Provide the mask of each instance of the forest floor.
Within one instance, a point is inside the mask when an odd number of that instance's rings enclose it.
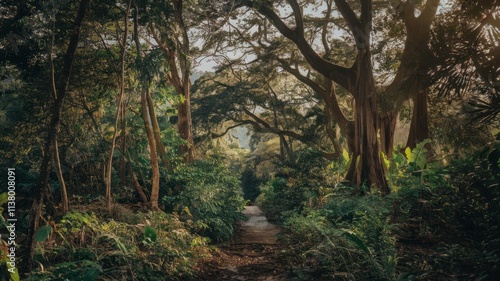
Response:
[[[280,231],[280,227],[268,222],[264,214],[260,208],[256,206],[245,206],[244,215],[248,217],[247,221],[241,222],[240,227],[232,240],[223,245],[219,245],[219,249],[201,268],[201,280],[228,280],[251,281],[279,281],[284,280],[284,265],[279,258],[279,252],[283,249],[275,237]]]

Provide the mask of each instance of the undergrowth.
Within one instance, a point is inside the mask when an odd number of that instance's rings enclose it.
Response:
[[[239,176],[230,170],[224,163],[222,157],[213,156],[212,158],[197,161],[179,170],[173,175],[170,183],[173,187],[174,192],[170,195],[163,196],[163,201],[167,209],[179,213],[182,220],[190,223],[188,225],[189,229],[201,235],[208,237],[214,241],[221,241],[229,239],[233,235],[236,222],[244,218],[241,212],[244,207],[244,203]]]
[[[288,280],[500,280],[500,206],[500,193],[498,183],[500,179],[500,145],[497,141],[466,158],[452,161],[447,165],[429,160],[425,142],[403,153],[395,152],[393,163],[388,170],[393,192],[387,196],[382,196],[373,190],[360,197],[357,189],[342,183],[339,171],[343,170],[349,161],[348,157],[327,167],[304,163],[304,159],[283,165],[273,179],[261,186],[261,193],[257,201],[270,217],[282,225],[286,230],[281,239],[289,248],[282,256],[289,263]]]
[[[50,228],[46,227],[38,231],[37,236],[42,241],[37,249],[35,259],[38,269],[33,272],[27,280],[95,280],[137,280],[188,280],[195,279],[195,267],[198,261],[208,256],[211,249],[207,246],[207,239],[189,232],[186,225],[175,216],[161,212],[139,213],[129,215],[126,220],[118,221],[107,219],[93,213],[70,212]]]
[[[114,204],[110,210],[103,209],[102,202],[96,202],[95,212],[91,212],[92,204],[72,205],[72,211],[56,221],[51,219],[36,232],[36,238],[39,242],[36,250],[35,259],[36,270],[31,273],[29,280],[197,280],[197,265],[209,256],[214,247],[208,245],[212,241],[222,241],[232,237],[235,223],[241,219],[244,204],[238,173],[228,169],[221,155],[214,155],[206,159],[196,161],[186,165],[178,165],[174,172],[163,176],[161,184],[165,211],[152,212],[132,211],[133,205]]]

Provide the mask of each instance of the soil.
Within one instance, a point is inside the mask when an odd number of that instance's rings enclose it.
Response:
[[[283,250],[282,246],[277,240],[276,236],[280,231],[279,227],[269,222],[260,208],[256,206],[245,206],[244,215],[248,217],[247,221],[241,222],[240,227],[233,239],[233,240],[223,245],[219,245],[219,251],[201,267],[201,280],[209,281],[214,280],[264,281],[280,281],[285,280],[284,275],[284,265],[279,259],[278,254]]]

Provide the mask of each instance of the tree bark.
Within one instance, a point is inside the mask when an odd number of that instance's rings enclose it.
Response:
[[[174,0],[174,18],[180,29],[182,40],[179,44],[178,50],[176,52],[178,59],[180,71],[182,74],[180,81],[182,81],[182,87],[183,91],[179,92],[178,94],[183,96],[184,101],[180,101],[178,109],[178,128],[180,136],[187,142],[187,144],[180,146],[180,154],[183,155],[185,162],[191,162],[195,156],[193,135],[192,132],[191,103],[191,97],[190,93],[191,83],[190,77],[191,73],[191,62],[188,55],[190,52],[190,43],[187,31],[187,27],[184,21],[184,13],[183,0]]]
[[[427,97],[427,91],[420,91],[413,99],[413,103],[414,105],[412,118],[410,128],[409,135],[407,140],[406,147],[415,148],[418,143],[423,141],[429,138],[428,116]]]
[[[150,81],[147,79],[148,75],[141,69],[142,78],[141,101],[141,115],[143,120],[148,141],[151,165],[151,170],[152,174],[151,179],[151,184],[150,205],[152,210],[159,210],[159,184],[160,174],[159,167],[157,141],[155,139],[154,133],[151,127],[152,116],[156,117],[153,112],[149,112],[148,105],[148,98],[150,98],[150,94],[148,89]],[[143,57],[141,51],[138,24],[138,10],[137,2],[134,1],[135,8],[134,11],[134,35],[133,37],[135,42],[137,55],[137,60],[142,67]],[[150,104],[154,112],[154,108],[151,99]],[[161,138],[158,142],[161,143]]]
[[[328,137],[330,140],[334,148],[334,152],[332,156],[333,160],[339,160],[342,154],[342,150],[340,145],[338,141],[338,139],[335,128],[333,126],[333,117],[330,109],[326,108],[325,110],[327,114],[327,119],[326,130]]]
[[[147,103],[153,132],[156,144],[157,149],[158,153],[159,151],[160,157],[165,168],[169,171],[171,170],[171,165],[167,156],[165,147],[163,144],[161,137],[159,125],[155,112],[155,109],[151,94],[151,93],[148,92],[147,99]]]
[[[119,169],[120,186],[121,188],[125,187],[126,183],[126,162],[125,158],[127,146],[126,137],[126,128],[127,124],[126,119],[126,106],[125,101],[123,101],[123,105],[121,109],[120,119],[121,131],[120,138],[120,142],[121,146],[120,147],[121,155]]]
[[[131,162],[129,160],[129,170],[132,182],[132,183],[136,189],[143,203],[148,203],[148,201],[147,196],[146,196],[142,187],[138,181],[132,168]]]
[[[57,138],[54,139],[53,154],[53,161],[60,186],[61,192],[61,197],[62,213],[63,215],[67,213],[69,209],[69,203],[66,184],[63,174],[60,160],[58,143]],[[53,101],[57,100],[57,88],[55,76],[55,71],[53,57],[53,52],[55,37],[55,23],[53,23],[52,32],[51,44],[50,51],[51,79],[53,95]]]
[[[50,163],[53,158],[52,153],[52,149],[57,138],[59,130],[64,101],[68,91],[72,69],[74,63],[76,51],[81,31],[81,27],[92,0],[81,0],[77,14],[70,37],[69,45],[63,58],[63,67],[57,89],[58,94],[52,111],[52,115],[47,132],[47,138],[44,147],[44,152],[40,168],[40,174],[37,183],[33,192],[33,202],[30,213],[30,219],[27,236],[26,249],[27,253],[26,272],[30,272],[33,267],[34,250],[36,243],[34,235],[39,226],[39,221],[41,216],[45,198],[50,198],[51,191],[49,187],[49,183]]]
[[[389,149],[388,145],[393,146],[393,142],[396,114],[406,100],[413,99],[415,105],[410,132],[408,137],[407,146],[414,147],[416,143],[428,137],[428,118],[427,111],[428,73],[427,75],[428,64],[427,60],[430,58],[428,44],[430,39],[432,23],[435,17],[440,0],[427,0],[426,3],[419,16],[415,16],[415,3],[412,1],[408,1],[402,4],[399,9],[399,15],[402,19],[405,25],[407,35],[400,65],[392,82],[387,88],[384,94],[381,104],[382,111],[381,116],[381,137],[386,138],[382,142],[385,147],[383,151],[390,157],[392,154],[393,147]]]
[[[150,157],[152,172],[151,183],[152,187],[151,188],[150,205],[153,210],[159,210],[159,167],[157,149],[156,144],[150,123],[148,110],[147,103],[147,99],[148,91],[146,83],[142,86],[141,96],[142,114],[142,118],[144,123],[148,141],[149,147]]]
[[[62,209],[61,211],[63,215],[67,213],[69,210],[69,202],[66,184],[64,178],[62,170],[62,168],[60,160],[58,144],[57,139],[55,139],[54,142],[54,148],[53,146],[54,151],[53,155],[54,159],[53,159],[57,176],[60,184],[61,194],[61,199]]]
[[[181,138],[187,142],[187,143],[180,146],[179,151],[180,155],[183,156],[185,162],[188,163],[194,160],[195,154],[194,147],[194,143],[192,131],[191,107],[190,94],[190,81],[186,81],[188,82],[184,83],[183,101],[181,100],[178,106],[178,131]]]
[[[390,193],[389,186],[386,177],[386,173],[380,158],[380,150],[377,135],[378,124],[377,123],[377,102],[369,48],[366,46],[364,50],[359,50],[358,57],[358,74],[355,92],[355,132],[353,156],[346,177],[346,179],[357,186],[365,186],[368,188],[376,187],[383,195]]]
[[[398,112],[394,110],[394,111],[383,112],[379,113],[380,137],[381,151],[385,154],[387,158],[392,159],[393,155],[394,145],[394,136],[397,122]]]
[[[112,173],[113,166],[112,165],[113,161],[113,157],[116,144],[116,140],[121,109],[123,101],[123,96],[124,95],[120,94],[117,104],[117,111],[115,117],[115,129],[113,133],[110,150],[109,149],[108,159],[105,168],[105,187],[106,209],[111,210],[112,197],[111,193]]]

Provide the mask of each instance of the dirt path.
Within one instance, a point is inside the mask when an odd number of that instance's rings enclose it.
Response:
[[[220,252],[214,255],[212,259],[206,263],[203,269],[204,273],[201,280],[229,280],[252,281],[280,281],[285,280],[283,276],[283,264],[278,261],[277,253],[282,249],[276,238],[276,234],[281,230],[277,226],[268,222],[262,211],[256,206],[246,206],[243,213],[249,218],[248,221],[242,222],[241,227],[233,240],[225,245],[220,246]]]

